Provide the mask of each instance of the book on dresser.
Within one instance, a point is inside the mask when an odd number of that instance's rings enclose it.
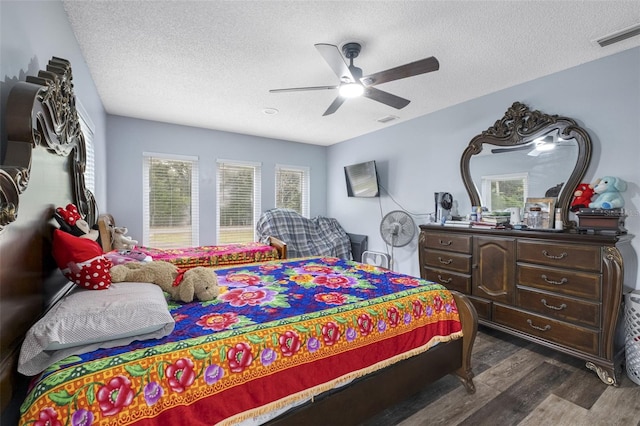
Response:
[[[480,220],[482,221],[472,221],[471,224],[471,228],[482,229],[492,229],[499,225],[498,224],[484,221],[485,220]]]
[[[467,220],[447,220],[444,222],[444,226],[455,227],[459,227],[468,228],[471,226],[472,222]]]
[[[510,222],[510,215],[499,213],[490,214],[492,213],[489,214],[484,214],[481,219],[482,222],[486,222],[496,224],[505,224]]]

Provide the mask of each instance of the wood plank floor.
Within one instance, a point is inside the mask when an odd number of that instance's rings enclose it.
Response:
[[[623,374],[619,387],[608,386],[601,382],[595,373],[585,367],[584,361],[485,327],[480,327],[472,355],[472,364],[475,377],[476,394],[468,395],[457,378],[448,375],[409,399],[383,412],[366,422],[363,426],[485,425],[489,426],[504,425],[535,426],[543,425],[564,426],[586,425],[591,426],[640,426],[640,387]]]

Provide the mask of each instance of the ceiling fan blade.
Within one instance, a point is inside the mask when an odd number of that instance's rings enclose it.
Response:
[[[341,97],[343,96],[338,96],[328,108],[324,113],[323,116],[326,116],[332,114],[343,104],[346,99],[347,98]]]
[[[435,71],[439,69],[439,61],[434,57],[431,57],[424,59],[400,66],[390,69],[365,76],[360,79],[364,86],[367,87],[387,82],[409,77]]]
[[[301,91],[305,91],[322,90],[336,89],[340,86],[316,86],[312,87],[307,87],[293,88],[273,89],[269,90],[270,93],[287,92]]]
[[[408,105],[410,101],[392,94],[372,87],[369,87],[365,89],[363,96],[382,103],[397,109],[401,109]]]
[[[315,44],[315,46],[324,59],[338,77],[342,80],[343,76],[347,78],[352,82],[356,82],[350,70],[337,46],[328,44],[318,43],[320,44]]]

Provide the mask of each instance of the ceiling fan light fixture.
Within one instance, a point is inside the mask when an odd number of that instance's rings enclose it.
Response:
[[[361,96],[364,92],[364,88],[361,84],[355,83],[345,83],[340,86],[339,91],[340,96],[347,98],[352,98]]]

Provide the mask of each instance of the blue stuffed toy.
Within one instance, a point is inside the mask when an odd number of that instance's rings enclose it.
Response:
[[[593,201],[589,203],[589,208],[613,209],[618,208],[622,208],[624,205],[624,199],[620,193],[627,189],[627,183],[623,180],[619,178],[610,176],[605,176],[596,183],[594,187],[594,194],[596,197]]]

